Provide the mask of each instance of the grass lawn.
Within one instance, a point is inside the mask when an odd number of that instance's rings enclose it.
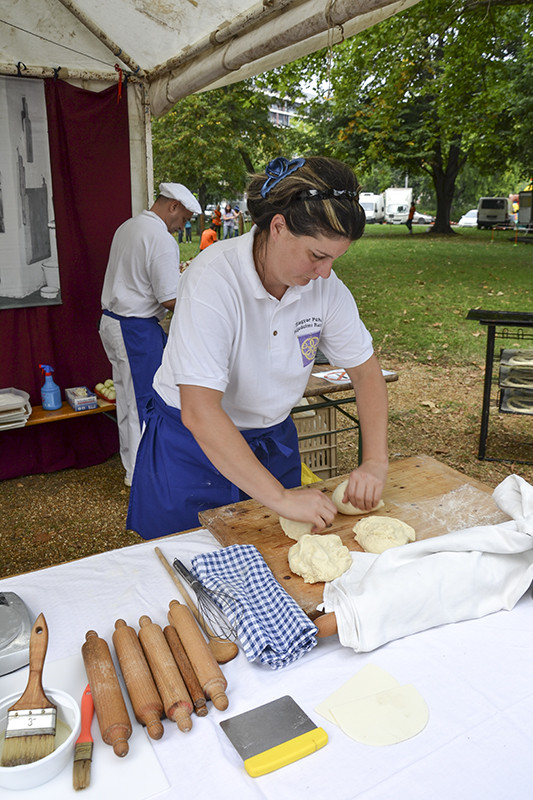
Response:
[[[351,246],[347,254],[336,263],[336,272],[352,291],[363,319],[373,335],[376,349],[380,353],[404,359],[413,358],[422,363],[461,364],[484,361],[486,328],[464,318],[470,308],[523,311],[533,311],[533,249],[530,244],[519,243],[515,246],[510,233],[472,230],[459,228],[453,237],[433,236],[427,233],[425,226],[413,226],[413,235],[408,234],[405,226],[367,226],[364,237]]]
[[[468,309],[477,307],[492,310],[533,311],[533,246],[525,243],[515,243],[511,232],[457,228],[454,237],[428,235],[426,226],[413,226],[413,235],[409,235],[405,226],[369,225],[362,239],[352,244],[345,256],[335,261],[335,271],[352,291],[362,318],[372,334],[378,355],[414,360],[420,363],[451,364],[483,363],[484,359],[486,327],[465,319]],[[198,253],[198,238],[195,234],[192,244],[180,244],[181,259],[188,260]]]

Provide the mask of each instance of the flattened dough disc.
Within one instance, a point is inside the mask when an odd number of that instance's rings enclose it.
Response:
[[[429,710],[424,699],[412,684],[396,687],[331,708],[331,713],[339,726],[348,736],[363,744],[381,746],[399,743],[415,736],[423,730],[429,720]]]

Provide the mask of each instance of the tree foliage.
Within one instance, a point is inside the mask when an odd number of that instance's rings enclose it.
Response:
[[[308,82],[313,78],[322,89],[315,112],[322,120],[319,135],[324,151],[342,158],[367,175],[376,164],[388,163],[412,177],[430,175],[437,200],[436,232],[451,233],[450,219],[456,179],[467,162],[482,176],[500,172],[515,155],[518,139],[529,163],[524,171],[533,171],[532,147],[533,103],[531,99],[533,18],[529,7],[502,7],[471,2],[467,7],[462,1],[423,0],[419,4],[367,30],[336,47],[291,65],[289,73],[278,71],[274,80]]]
[[[182,182],[198,196],[203,209],[208,201],[237,198],[242,193],[250,172],[263,167],[265,162],[278,153],[280,133],[270,122],[268,117],[269,99],[264,93],[256,90],[250,82],[243,82],[235,85],[189,96],[181,100],[163,117],[152,121],[152,132],[155,186],[162,181]]]

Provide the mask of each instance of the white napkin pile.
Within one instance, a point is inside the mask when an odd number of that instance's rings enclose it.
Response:
[[[367,553],[352,552],[353,566],[339,578],[325,585],[323,610],[336,613],[340,643],[359,652],[369,652],[390,641],[442,624],[480,617],[503,609],[510,610],[527,590],[533,579],[533,487],[519,476],[510,475],[493,491],[493,498],[501,510],[511,517],[510,521],[494,525],[469,528],[387,550],[379,556]]]

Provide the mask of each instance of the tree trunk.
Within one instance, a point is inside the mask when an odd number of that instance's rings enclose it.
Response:
[[[202,212],[199,219],[198,228],[198,233],[201,234],[204,229],[205,225],[205,219],[204,212],[207,199],[207,188],[205,183],[199,184],[198,195],[198,200],[202,209]]]
[[[440,144],[438,144],[435,153],[435,157],[431,164],[431,171],[437,199],[437,214],[435,222],[431,229],[431,233],[450,235],[455,233],[450,224],[452,204],[456,179],[463,162],[461,155],[460,142],[460,137],[457,143],[450,145],[447,161],[444,167]]]
[[[239,151],[244,162],[246,168],[249,174],[253,174],[255,171],[254,167],[249,154],[247,150],[241,149]]]

